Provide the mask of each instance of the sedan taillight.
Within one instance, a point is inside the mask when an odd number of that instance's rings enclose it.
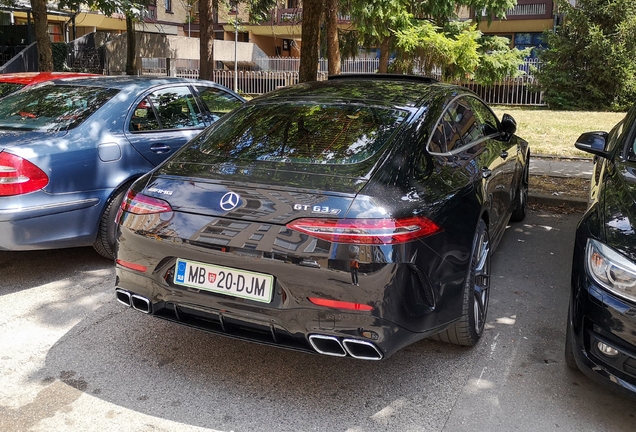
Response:
[[[288,228],[305,233],[314,237],[332,242],[354,244],[369,244],[376,245],[404,243],[442,231],[441,227],[426,217],[411,217],[399,219],[329,219],[305,218],[296,220],[288,224]]]
[[[121,205],[121,210],[130,213],[138,215],[163,213],[173,211],[169,203],[163,200],[151,197],[129,190]]]
[[[48,184],[49,180],[48,176],[42,170],[32,163],[22,157],[5,152],[0,152],[0,196],[11,196],[24,194],[36,191],[42,189]]]

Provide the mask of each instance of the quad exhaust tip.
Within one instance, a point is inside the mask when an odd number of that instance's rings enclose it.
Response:
[[[313,334],[309,336],[309,341],[314,350],[320,354],[340,357],[344,357],[348,355],[354,358],[362,360],[380,360],[384,357],[382,353],[373,343],[361,340],[348,338],[341,341],[340,339],[334,336]]]
[[[129,292],[119,288],[116,288],[116,297],[119,302],[125,305],[143,313],[148,314],[152,313],[152,306],[150,301],[148,298],[135,294]]]

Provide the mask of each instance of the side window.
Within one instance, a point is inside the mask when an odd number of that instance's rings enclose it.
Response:
[[[222,116],[242,104],[242,101],[224,90],[212,87],[196,86],[198,92],[212,115],[214,122]]]
[[[159,90],[153,93],[149,97],[158,113],[160,122],[163,129],[201,128],[205,127],[202,116],[197,105],[194,97],[188,87],[176,87]]]
[[[623,137],[624,121],[620,121],[609,133],[608,140],[606,144],[606,150],[613,150],[619,142],[624,140],[625,138]]]
[[[474,98],[468,98],[468,101],[472,108],[476,118],[480,124],[484,136],[488,136],[493,135],[499,133],[498,123],[497,119],[490,109],[483,103],[479,100]]]
[[[133,113],[129,126],[129,131],[134,132],[149,131],[161,129],[151,103],[147,97],[138,104]]]
[[[454,111],[449,110],[452,116],[463,142],[467,145],[485,136],[483,131],[479,122],[478,122],[472,107],[468,102],[466,98],[459,100]]]
[[[429,151],[433,153],[446,153],[451,151],[456,148],[461,147],[463,144],[454,124],[453,117],[457,109],[457,105],[454,101],[447,109],[433,131],[433,132],[429,146]]]

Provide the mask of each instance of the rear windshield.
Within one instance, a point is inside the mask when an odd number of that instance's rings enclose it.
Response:
[[[0,98],[10,94],[20,89],[25,86],[24,84],[12,83],[11,83],[4,82],[0,83]]]
[[[31,88],[19,93],[10,94],[0,102],[0,129],[36,130],[43,131],[56,131],[67,130],[77,126],[116,94],[118,90],[95,87],[77,87],[50,85],[44,85]]]
[[[305,164],[351,164],[361,162],[378,152],[407,116],[408,112],[388,108],[354,104],[324,104],[320,103],[287,102],[246,106],[234,112],[226,121],[202,135],[192,144],[205,154],[251,161],[287,162]]]

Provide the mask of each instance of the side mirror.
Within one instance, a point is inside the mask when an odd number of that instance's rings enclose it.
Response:
[[[501,131],[507,135],[511,135],[515,133],[517,128],[517,124],[515,120],[512,116],[508,114],[504,114],[501,121]]]
[[[609,153],[605,149],[608,137],[608,132],[596,131],[594,132],[587,132],[582,134],[575,143],[575,147],[580,150],[605,158],[609,158]]]

